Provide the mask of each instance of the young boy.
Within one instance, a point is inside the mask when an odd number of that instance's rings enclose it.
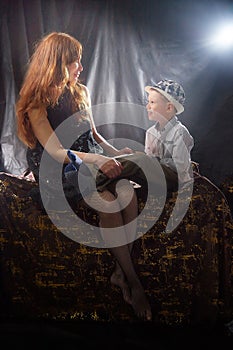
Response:
[[[178,119],[176,115],[181,114],[184,110],[185,93],[181,85],[174,81],[170,80],[163,80],[152,86],[146,86],[145,90],[148,94],[148,103],[146,107],[149,120],[153,121],[156,123],[146,131],[145,144],[145,152],[136,152],[135,154],[123,155],[118,158],[123,165],[123,169],[120,177],[130,179],[141,185],[145,185],[145,181],[154,185],[154,189],[163,189],[165,179],[167,191],[175,191],[178,187],[178,183],[182,185],[192,180],[192,166],[190,153],[194,144],[193,139],[188,130]],[[112,181],[108,179],[103,175],[99,173],[98,181],[99,185],[103,182],[103,186]]]
[[[169,80],[162,80],[153,86],[146,86],[145,90],[148,94],[148,102],[146,106],[149,120],[155,121],[155,124],[147,130],[145,141],[145,153],[151,157],[156,157],[159,161],[164,173],[167,182],[167,186],[172,188],[177,182],[186,183],[192,179],[192,166],[190,153],[194,145],[193,139],[188,130],[178,119],[176,115],[181,114],[184,110],[185,95],[183,87],[175,81]]]

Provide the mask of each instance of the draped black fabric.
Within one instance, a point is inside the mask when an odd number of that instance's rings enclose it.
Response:
[[[1,71],[0,92],[1,169],[16,174],[22,173],[27,166],[25,158],[25,148],[16,136],[15,123],[15,104],[27,65],[35,43],[44,35],[52,31],[63,31],[75,36],[84,46],[82,63],[84,68],[80,78],[90,89],[93,106],[106,106],[105,113],[100,114],[96,108],[96,121],[98,127],[105,137],[117,145],[116,138],[123,137],[144,144],[144,130],[151,125],[147,120],[144,108],[146,101],[145,85],[163,78],[175,79],[183,85],[187,96],[185,112],[179,118],[189,129],[195,140],[195,146],[192,154],[193,160],[199,162],[202,173],[217,183],[233,172],[233,164],[230,160],[233,148],[233,139],[231,135],[233,108],[233,70],[232,49],[225,52],[214,50],[208,41],[220,23],[232,19],[233,11],[232,1],[220,0],[162,0],[127,0],[123,1],[113,0],[0,0],[0,67]],[[127,109],[132,105],[140,108],[138,124],[134,119],[136,109],[130,114]],[[126,112],[122,119],[122,110],[119,117],[119,102],[122,109],[126,105]]]

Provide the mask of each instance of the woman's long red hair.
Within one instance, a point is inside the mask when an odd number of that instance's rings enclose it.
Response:
[[[82,52],[82,46],[80,42],[71,36],[65,33],[53,32],[46,36],[38,43],[30,60],[27,72],[25,76],[23,84],[19,94],[19,98],[16,104],[17,130],[19,138],[29,147],[32,148],[36,145],[36,139],[33,133],[30,122],[28,118],[28,111],[35,108],[39,108],[51,106],[55,106],[68,83],[69,76],[67,66],[73,62],[81,58]],[[81,106],[87,107],[87,103],[81,83],[78,83],[70,89],[74,97],[75,104],[78,109]]]

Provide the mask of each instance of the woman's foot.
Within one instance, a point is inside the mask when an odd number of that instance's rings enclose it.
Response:
[[[131,295],[129,287],[124,275],[123,272],[118,271],[114,271],[110,279],[110,280],[112,284],[117,286],[120,287],[121,290],[123,295],[124,300],[129,304],[132,304],[131,297]]]
[[[134,311],[139,318],[145,321],[151,321],[152,319],[152,313],[150,305],[147,299],[143,288],[140,283],[136,283],[131,289],[131,304],[134,310]]]
[[[145,321],[151,321],[152,319],[152,313],[150,305],[147,299],[143,288],[140,282],[135,283],[131,289],[130,288],[128,284],[122,271],[118,269],[114,271],[110,279],[112,284],[117,286],[120,287],[123,295],[124,300],[132,306],[137,317]]]

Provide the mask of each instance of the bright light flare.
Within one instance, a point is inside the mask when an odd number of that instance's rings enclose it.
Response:
[[[228,48],[233,47],[233,22],[226,24],[220,28],[212,38],[211,44],[213,45],[217,48],[227,49]]]

